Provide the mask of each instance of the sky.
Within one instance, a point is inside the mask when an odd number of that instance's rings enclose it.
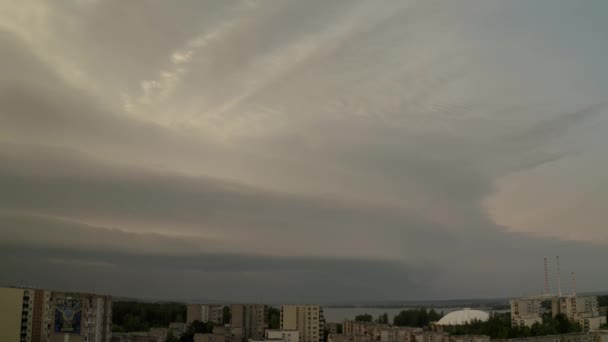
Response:
[[[91,291],[129,297],[189,300],[199,299],[238,302],[322,302],[506,297],[539,294],[544,290],[543,258],[549,257],[551,291],[556,291],[555,255],[561,258],[564,292],[570,292],[570,272],[575,272],[579,292],[608,290],[608,274],[601,266],[608,257],[608,231],[605,218],[608,199],[607,108],[608,1],[536,0],[428,0],[240,1],[0,0],[0,284]]]

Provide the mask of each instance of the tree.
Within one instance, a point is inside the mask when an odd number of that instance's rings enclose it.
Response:
[[[455,335],[463,335],[467,334],[474,335],[486,335],[491,337],[491,339],[501,339],[522,338],[534,336],[544,336],[549,335],[564,334],[581,331],[580,324],[570,322],[565,315],[558,315],[554,318],[550,316],[544,317],[542,322],[535,323],[532,327],[518,326],[511,326],[511,317],[509,313],[503,314],[495,313],[490,315],[489,319],[485,322],[477,321],[470,322],[464,325],[455,327],[446,327],[445,330]]]
[[[397,326],[422,327],[428,326],[431,321],[435,321],[439,319],[440,315],[433,310],[429,313],[424,307],[419,309],[414,309],[404,310],[394,317],[393,324]]]
[[[386,313],[382,314],[381,314],[376,321],[379,324],[389,324],[388,314]]]
[[[196,320],[192,322],[188,328],[188,331],[192,331],[194,335],[195,334],[199,333],[203,334],[208,333],[212,333],[213,331],[214,324],[211,322],[203,322]]]
[[[435,311],[435,309],[431,309],[428,314],[429,321],[432,322],[436,322],[440,320],[443,316],[443,314],[440,314]]]
[[[280,310],[277,308],[273,307],[269,307],[268,312],[268,319],[269,329],[279,329],[280,327]]]
[[[229,306],[224,306],[223,309],[223,320],[224,324],[230,324],[231,322],[231,310]]]
[[[355,317],[355,321],[360,322],[371,322],[373,321],[373,317],[369,314],[361,314],[363,315],[358,315]]]
[[[179,342],[178,338],[174,336],[172,331],[169,331],[166,338],[165,337],[165,342]]]
[[[186,315],[186,305],[179,303],[146,303],[130,301],[124,302],[114,302],[112,309],[112,327],[113,331],[127,332],[134,331],[145,331],[153,327],[166,327],[172,322],[183,322],[183,319]]]
[[[182,342],[194,342],[194,334],[203,334],[212,333],[214,325],[212,322],[202,322],[195,319],[188,327],[185,333],[180,336],[179,341]]]

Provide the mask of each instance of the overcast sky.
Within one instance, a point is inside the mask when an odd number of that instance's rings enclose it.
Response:
[[[90,291],[149,298],[290,302],[434,299],[529,295],[544,291],[543,257],[551,258],[551,280],[555,279],[554,256],[561,255],[565,292],[569,292],[570,272],[576,271],[578,291],[608,290],[608,274],[603,266],[608,257],[608,156],[606,152],[608,125],[608,37],[608,2],[560,0],[512,1],[477,0],[365,1],[361,0],[245,1],[0,0],[0,283]]]

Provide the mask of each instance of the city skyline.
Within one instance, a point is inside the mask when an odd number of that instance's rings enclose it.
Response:
[[[608,290],[608,276],[600,264],[608,257],[605,205],[608,201],[607,107],[608,71],[601,61],[608,52],[608,23],[603,19],[608,3],[600,1],[543,0],[528,2],[490,0],[438,1],[323,1],[210,1],[154,2],[82,0],[64,1],[0,1],[0,213],[0,285],[32,284],[39,287],[106,293],[121,297],[164,299],[215,299],[243,303],[316,303],[360,301],[518,297],[544,293],[543,258],[560,255],[564,274],[576,272],[578,293]]]

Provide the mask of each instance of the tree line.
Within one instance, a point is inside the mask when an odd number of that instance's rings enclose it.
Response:
[[[393,318],[393,325],[397,326],[420,327],[426,327],[432,322],[438,321],[443,315],[437,312],[433,309],[428,310],[424,307],[419,309],[413,309],[403,310]],[[389,318],[387,313],[385,313],[380,315],[375,319],[369,314],[356,315],[355,321],[364,322],[374,322],[380,324],[389,324]]]
[[[173,322],[185,322],[186,314],[186,305],[181,303],[146,303],[130,301],[124,302],[114,302],[112,309],[112,330],[116,332],[148,331],[150,328],[159,327],[166,327]]]
[[[444,330],[453,335],[484,335],[489,336],[493,339],[503,339],[565,334],[583,331],[581,327],[578,323],[569,321],[566,315],[560,314],[554,317],[550,314],[544,315],[541,323],[537,323],[530,327],[526,327],[512,326],[510,313],[492,313],[487,321],[474,321],[458,326],[444,327]],[[427,327],[433,322],[439,321],[444,313],[439,313],[433,309],[429,310],[422,308],[420,309],[411,309],[401,311],[393,320],[393,325],[397,326],[418,327]],[[388,314],[384,313],[375,319],[369,314],[363,314],[355,317],[355,321],[366,322],[374,322],[384,324],[388,324]]]
[[[463,325],[443,328],[452,335],[484,335],[489,336],[493,339],[506,339],[564,334],[578,332],[582,331],[581,326],[577,323],[570,322],[568,318],[563,314],[559,314],[554,317],[549,314],[543,316],[542,323],[536,323],[531,327],[513,327],[511,323],[511,317],[510,313],[492,313],[487,322],[475,321]]]

